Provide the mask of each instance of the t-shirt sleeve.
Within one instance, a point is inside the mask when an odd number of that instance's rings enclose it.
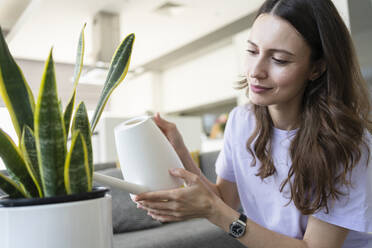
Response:
[[[224,135],[223,148],[222,148],[216,161],[216,174],[220,177],[228,181],[232,182],[236,182],[233,166],[232,159],[232,144],[233,128],[232,128],[234,120],[236,116],[236,108],[235,108],[230,112],[228,120],[226,124]]]
[[[313,215],[316,218],[326,222],[352,230],[360,232],[372,232],[372,165],[369,153],[366,147],[364,147],[362,156],[359,162],[352,172],[351,180],[352,186],[344,189],[342,191],[348,194],[345,196],[341,196],[340,199],[334,201],[329,204],[329,211],[328,215],[323,209]],[[367,145],[371,151],[371,136],[368,132],[367,137]]]

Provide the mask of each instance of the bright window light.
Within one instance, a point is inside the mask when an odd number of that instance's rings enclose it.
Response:
[[[0,107],[0,128],[10,136],[17,145],[18,145],[18,138],[14,128],[9,114],[7,109],[4,107]],[[5,166],[1,158],[0,159],[0,170],[5,169]]]

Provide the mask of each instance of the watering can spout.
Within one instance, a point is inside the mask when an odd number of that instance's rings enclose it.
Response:
[[[98,182],[109,186],[115,187],[128,192],[129,193],[137,195],[146,192],[150,191],[147,187],[140,185],[124,181],[125,180],[118,179],[110,176],[104,175],[97,172],[93,173],[93,179]]]

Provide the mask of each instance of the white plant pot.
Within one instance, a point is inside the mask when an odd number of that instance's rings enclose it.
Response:
[[[97,188],[102,191],[97,198],[90,199],[94,194],[97,197],[97,192],[84,193],[81,201],[81,195],[56,197],[52,197],[51,203],[45,203],[46,197],[42,205],[20,206],[7,206],[0,202],[0,247],[3,248],[112,248],[112,217],[111,196],[106,193],[107,189]],[[58,198],[65,198],[60,203],[53,203],[53,199],[57,199],[58,202]],[[37,199],[35,203],[30,204],[38,204],[38,200],[43,201],[43,198]],[[13,201],[17,203],[18,200],[6,200],[8,203]],[[26,201],[30,199],[22,199]],[[69,200],[69,202],[64,201]]]

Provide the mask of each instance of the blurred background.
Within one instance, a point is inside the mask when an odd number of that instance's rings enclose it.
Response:
[[[167,119],[176,123],[180,130],[190,151],[205,152],[221,149],[224,128],[230,109],[247,101],[244,90],[235,90],[233,86],[244,74],[244,62],[246,39],[256,11],[263,0],[97,0],[0,0],[0,24],[12,54],[21,68],[36,98],[38,91],[45,60],[52,45],[56,69],[59,96],[65,106],[71,96],[73,71],[75,60],[77,44],[81,28],[86,22],[84,68],[77,91],[77,102],[84,101],[91,114],[94,110],[106,76],[109,63],[116,47],[125,36],[132,32],[136,34],[130,69],[125,80],[113,93],[93,137],[94,163],[100,163],[117,161],[112,129],[121,122],[135,116],[160,112]],[[372,85],[372,0],[333,0],[349,29],[355,43],[362,71],[367,81]],[[2,100],[0,100],[0,126],[17,142],[10,118]]]

